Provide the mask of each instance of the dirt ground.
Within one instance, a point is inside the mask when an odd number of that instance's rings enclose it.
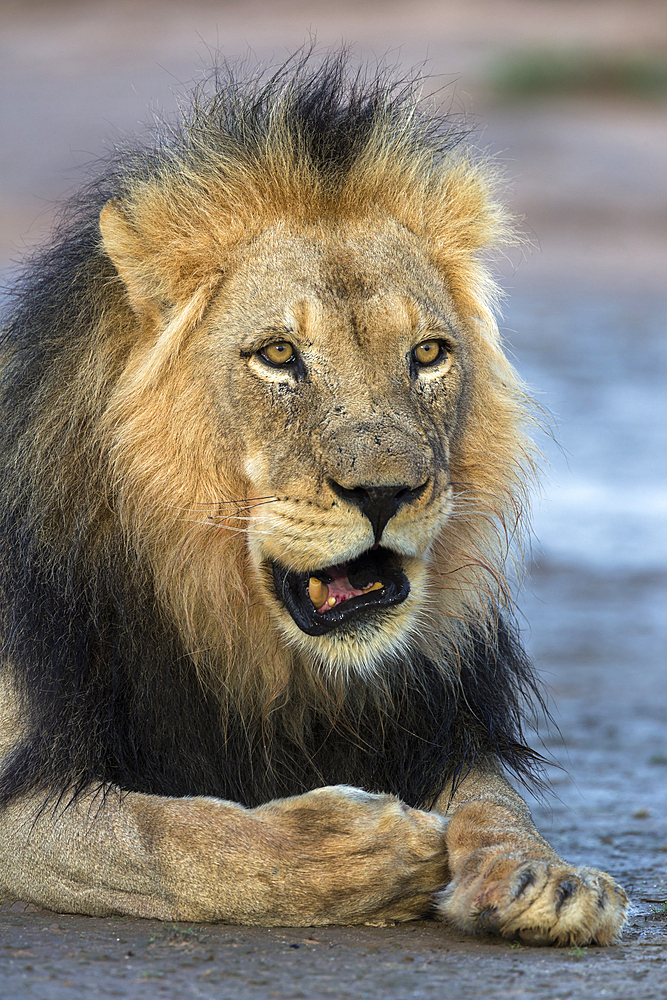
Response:
[[[514,180],[509,196],[534,240],[535,248],[503,264],[504,283],[537,337],[545,306],[555,330],[564,327],[562,302],[576,288],[583,299],[627,309],[627,295],[665,315],[664,275],[667,224],[667,108],[664,103],[589,99],[508,105],[495,98],[486,82],[494,59],[514,46],[569,45],[667,49],[667,17],[663,3],[556,0],[472,0],[465,4],[419,0],[414,3],[202,3],[0,4],[0,71],[3,148],[0,163],[0,266],[7,274],[24,247],[38,240],[53,218],[53,201],[76,185],[79,166],[101,152],[103,137],[134,129],[151,100],[166,108],[174,106],[170,88],[196,76],[208,44],[234,57],[248,45],[262,58],[292,50],[314,28],[322,42],[357,41],[363,53],[393,51],[405,66],[429,57],[435,71],[457,75],[457,100],[488,123],[479,142],[497,151]],[[57,915],[18,904],[0,910],[0,999],[55,1000],[72,996],[251,1000],[269,998],[525,998],[608,997],[624,1000],[667,998],[667,687],[665,680],[667,569],[649,565],[620,569],[537,559],[522,603],[528,642],[550,691],[554,724],[541,724],[540,737],[559,765],[549,768],[554,795],[531,803],[538,826],[565,857],[610,871],[629,891],[633,908],[621,943],[608,949],[532,949],[488,938],[470,939],[435,921],[392,927],[269,930]],[[518,363],[535,350],[518,325],[514,345]]]

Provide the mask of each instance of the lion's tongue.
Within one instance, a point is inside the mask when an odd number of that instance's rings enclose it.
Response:
[[[371,583],[363,589],[356,588],[351,584],[347,575],[347,569],[345,565],[328,567],[326,573],[332,579],[326,585],[327,593],[321,605],[316,607],[316,611],[320,614],[353,597],[360,596],[372,589],[377,589],[377,585]]]
[[[335,566],[327,568],[327,575],[331,577],[331,581],[326,584],[327,592],[326,598],[320,606],[316,608],[318,613],[323,613],[338,604],[352,597],[361,595],[363,591],[352,586],[347,576],[346,568],[342,566]]]

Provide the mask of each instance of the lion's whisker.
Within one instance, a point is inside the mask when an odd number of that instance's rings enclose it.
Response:
[[[277,502],[280,498],[273,496],[267,497],[247,498],[236,500],[215,501],[207,502],[196,502],[187,506],[183,506],[172,504],[163,504],[168,509],[182,510],[186,511],[190,510],[194,511],[199,509],[214,508],[224,505],[236,504],[240,509],[244,509],[249,505],[259,505],[266,503]]]
[[[247,529],[243,527],[237,527],[218,522],[212,523],[209,521],[201,521],[193,519],[181,519],[182,523],[187,523],[192,525],[206,527],[231,534],[242,535],[247,535]],[[272,538],[275,533],[268,529],[254,528],[253,534]]]

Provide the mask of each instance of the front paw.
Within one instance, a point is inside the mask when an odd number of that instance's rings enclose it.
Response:
[[[463,930],[494,933],[507,937],[517,937],[529,944],[584,945],[590,944],[607,945],[616,941],[625,921],[628,902],[625,892],[605,873],[586,867],[572,867],[555,860],[541,860],[519,861],[505,856],[497,858],[482,870],[454,879],[436,899],[437,913]]]
[[[253,810],[252,814],[270,831],[277,862],[272,867],[272,893],[279,898],[283,922],[309,924],[407,920],[426,915],[431,911],[433,895],[445,883],[448,873],[446,842],[447,819],[439,814],[410,808],[392,795],[370,793],[348,786],[327,786],[293,797],[270,802]]]

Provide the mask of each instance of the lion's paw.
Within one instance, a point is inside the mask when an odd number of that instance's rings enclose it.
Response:
[[[589,868],[568,866],[564,862],[536,860],[520,862],[505,857],[497,859],[482,872],[454,879],[436,899],[437,914],[465,931],[494,933],[507,937],[516,937],[532,945],[608,945],[616,940],[625,921],[628,903],[626,893],[605,873]]]
[[[410,808],[392,795],[368,793],[357,788],[339,785],[322,787],[298,796],[272,801],[252,811],[269,828],[282,856],[276,870],[290,872],[279,891],[284,891],[281,913],[287,912],[298,883],[299,914],[288,918],[305,924],[401,921],[427,915],[431,909],[433,896],[445,882],[448,874],[446,840],[447,818],[439,814]]]

